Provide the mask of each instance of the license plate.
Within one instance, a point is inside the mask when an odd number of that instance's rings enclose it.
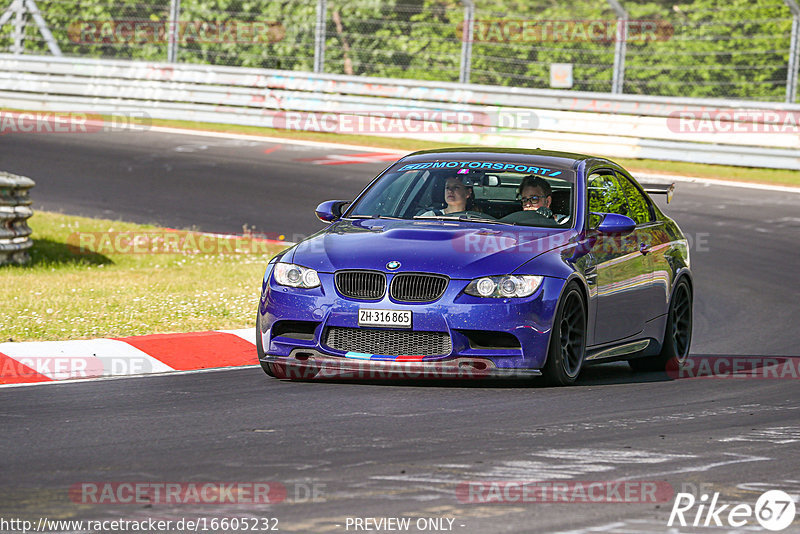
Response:
[[[392,327],[410,328],[412,325],[412,311],[408,310],[395,310],[365,309],[359,309],[358,321],[359,326],[369,326]]]

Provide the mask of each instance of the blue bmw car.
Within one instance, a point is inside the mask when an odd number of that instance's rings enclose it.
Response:
[[[552,385],[570,385],[588,363],[627,360],[635,370],[662,370],[669,365],[679,365],[688,357],[692,331],[693,286],[687,241],[676,223],[662,213],[649,194],[673,192],[671,187],[641,186],[625,169],[606,159],[570,153],[519,149],[459,148],[416,152],[400,159],[377,176],[353,201],[336,200],[321,203],[315,213],[328,226],[270,260],[264,276],[257,319],[257,353],[266,374],[281,378],[347,377],[372,378],[544,377]]]

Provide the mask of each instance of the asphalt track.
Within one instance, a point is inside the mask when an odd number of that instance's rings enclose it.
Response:
[[[37,181],[34,208],[181,228],[195,227],[214,232],[241,232],[244,224],[258,231],[281,232],[290,237],[295,234],[309,234],[323,227],[313,210],[322,200],[351,198],[360,191],[366,182],[387,166],[388,162],[335,165],[313,163],[335,152],[343,155],[354,154],[347,151],[321,151],[310,146],[155,133],[124,132],[115,134],[7,135],[0,137],[0,169],[31,177]]]
[[[412,517],[411,531],[444,532],[449,530],[416,530],[417,518],[455,518],[450,531],[469,533],[498,532],[665,532],[673,501],[640,503],[463,503],[456,494],[460,483],[471,481],[662,481],[676,491],[720,492],[719,503],[754,503],[763,490],[782,489],[797,498],[800,492],[800,398],[797,379],[718,378],[669,380],[662,374],[634,374],[623,363],[587,368],[577,386],[558,389],[504,382],[291,383],[268,379],[257,369],[0,389],[0,518],[169,519],[208,517],[275,517],[286,532],[377,532],[354,528],[353,518]],[[385,163],[322,165],[313,162],[353,152],[244,141],[150,134],[1,136],[0,168],[35,178],[35,207],[74,213],[214,231],[240,232],[242,225],[286,235],[307,234],[320,227],[312,213],[320,200],[352,197]],[[709,356],[800,356],[796,319],[800,314],[797,241],[800,236],[800,195],[696,184],[679,184],[673,204],[664,207],[692,239],[692,264],[696,285],[693,360]],[[280,482],[287,490],[287,501],[266,505],[80,504],[70,501],[69,486],[85,481],[108,482]],[[672,532],[729,532],[737,529],[675,526]],[[752,517],[746,531],[763,531]],[[800,518],[786,532],[800,530]],[[697,506],[685,518],[693,521]]]

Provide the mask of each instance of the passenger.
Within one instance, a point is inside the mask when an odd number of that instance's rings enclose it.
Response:
[[[429,210],[421,214],[421,216],[435,216],[461,212],[465,212],[471,209],[474,203],[473,188],[470,186],[466,186],[458,176],[452,176],[447,178],[445,185],[445,201],[447,205],[443,210]]]

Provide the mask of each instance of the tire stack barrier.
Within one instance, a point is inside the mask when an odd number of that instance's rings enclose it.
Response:
[[[32,201],[29,196],[29,191],[36,183],[29,178],[8,173],[0,172],[0,265],[13,264],[21,265],[30,262],[29,249],[34,245],[30,237],[32,231],[26,221],[34,214],[31,207]]]

